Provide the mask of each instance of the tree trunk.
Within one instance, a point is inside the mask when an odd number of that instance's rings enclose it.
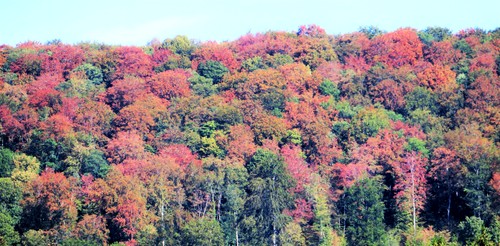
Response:
[[[447,215],[447,221],[449,227],[450,225],[450,220],[451,204],[451,192],[448,192],[448,200]]]
[[[238,232],[238,228],[236,228],[236,246],[239,246],[239,241]]]
[[[416,207],[415,188],[415,183],[414,172],[415,166],[414,168],[415,163],[412,161],[411,160],[410,167],[411,176],[412,188],[412,198],[413,218],[413,222],[414,236],[416,236]]]
[[[276,227],[274,223],[273,224],[273,239],[272,237],[273,241],[273,246],[274,246],[278,245],[276,243]]]

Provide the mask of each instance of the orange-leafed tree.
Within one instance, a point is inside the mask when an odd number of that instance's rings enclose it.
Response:
[[[249,126],[241,124],[239,125],[230,126],[229,131],[227,147],[226,146],[227,154],[228,158],[234,158],[238,160],[248,160],[256,152],[257,147],[254,143],[254,135]]]
[[[407,64],[413,65],[414,64],[423,57],[423,45],[418,36],[415,30],[408,28],[403,28],[389,33],[377,36],[373,39],[370,46],[367,50],[367,54],[368,60],[374,63],[381,62],[393,67],[400,67]]]
[[[153,95],[149,94],[138,100],[132,104],[125,107],[118,113],[114,121],[117,129],[124,131],[134,131],[144,137],[148,139],[153,139],[155,132],[156,121],[162,112],[166,112],[166,108],[167,102]]]

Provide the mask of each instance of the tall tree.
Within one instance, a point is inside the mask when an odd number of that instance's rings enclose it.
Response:
[[[256,223],[257,236],[252,243],[269,243],[273,245],[278,245],[278,236],[280,231],[286,224],[287,216],[283,214],[283,210],[291,206],[292,198],[289,189],[294,187],[293,181],[287,172],[283,161],[278,155],[266,150],[258,149],[248,164],[247,167],[249,174],[249,183],[247,187],[248,193],[248,199],[246,203],[246,215],[254,219]]]
[[[345,196],[342,202],[345,203],[346,211],[346,227],[345,232],[348,242],[353,245],[385,245],[385,225],[383,221],[384,215],[384,205],[382,198],[383,185],[378,178],[363,178],[355,183],[345,191]]]

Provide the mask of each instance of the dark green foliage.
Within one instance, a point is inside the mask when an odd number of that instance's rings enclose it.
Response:
[[[22,198],[22,188],[18,185],[14,184],[14,182],[9,178],[0,178],[0,208],[3,213],[9,214],[15,225],[19,220],[19,216],[21,215],[22,209],[19,203]]]
[[[424,44],[429,45],[433,43],[431,42],[439,42],[444,40],[450,37],[452,34],[451,30],[447,28],[437,27],[429,27],[424,30],[418,33],[419,37]]]
[[[218,84],[222,80],[223,76],[229,72],[229,70],[221,63],[217,61],[209,60],[207,61],[199,64],[198,67],[197,71],[200,75],[213,80],[214,84]]]
[[[460,222],[458,226],[459,236],[459,240],[466,245],[493,245],[493,242],[491,240],[491,235],[485,225],[483,220],[477,217],[467,217],[465,221]]]
[[[12,171],[14,167],[13,159],[13,155],[14,153],[10,150],[6,148],[0,148],[0,177],[10,177]]]
[[[40,168],[42,170],[48,167],[55,169],[57,171],[64,171],[65,167],[63,161],[67,156],[70,151],[71,146],[69,146],[61,142],[57,142],[52,138],[45,140],[41,139],[34,135],[32,142],[28,151],[27,152],[28,154],[36,157],[42,164]]]
[[[464,189],[465,193],[465,199],[468,205],[472,211],[473,215],[481,219],[488,219],[491,215],[490,205],[491,201],[488,197],[491,189],[488,183],[491,178],[490,161],[484,156],[469,163],[465,163],[467,170],[465,177],[465,185]]]
[[[358,181],[345,191],[345,195],[342,201],[342,205],[345,210],[345,215],[346,237],[350,245],[384,245],[385,239],[385,225],[383,221],[384,215],[384,204],[382,201],[382,194],[384,187],[382,183],[376,178],[365,178]]]
[[[370,39],[372,39],[377,36],[384,34],[384,32],[377,27],[375,26],[365,26],[367,27],[363,27],[359,28],[359,32],[363,33]]]
[[[273,89],[272,89],[260,94],[259,94],[258,98],[260,99],[264,108],[270,111],[277,110],[281,111],[284,109],[285,103],[285,96],[281,93]]]
[[[197,74],[196,74],[189,78],[189,82],[191,83],[191,88],[195,94],[203,97],[207,97],[217,93],[217,85],[213,85],[213,80],[209,78],[206,78]]]
[[[408,113],[413,111],[417,109],[429,110],[434,113],[437,113],[439,109],[438,108],[435,95],[430,91],[429,90],[422,87],[416,87],[416,88],[405,96],[406,103],[406,107],[405,108]]]
[[[337,86],[337,85],[332,82],[328,80],[326,80],[322,82],[319,87],[320,94],[332,96],[335,100],[339,100],[340,92],[340,91]]]
[[[244,207],[247,196],[245,190],[248,180],[248,174],[246,168],[242,167],[237,167],[233,168],[225,168],[224,185],[224,202],[222,206],[224,212],[221,217],[221,223],[225,236],[225,241],[231,245],[236,245],[237,241],[241,241],[242,234],[241,231],[241,221],[244,215]]]
[[[18,222],[19,222],[22,209],[19,203],[22,197],[22,188],[17,185],[9,178],[0,178],[0,242],[4,241],[6,245],[14,245],[20,241],[19,233],[16,231],[14,229]]]
[[[104,153],[98,150],[92,150],[88,155],[84,156],[82,163],[81,170],[82,174],[92,174],[94,177],[99,178],[104,178],[108,172],[110,168],[109,164],[108,163],[105,158]]]
[[[495,61],[496,65],[496,72],[499,77],[500,75],[500,55],[498,56],[497,57]]]
[[[85,63],[76,68],[75,71],[80,71],[84,72],[87,77],[88,80],[91,81],[92,84],[96,85],[100,85],[103,81],[103,75],[101,69],[90,64],[86,63]]]
[[[215,109],[214,115],[214,119],[218,125],[222,126],[227,127],[231,125],[235,125],[240,123],[243,121],[243,117],[241,113],[238,109],[233,106],[223,106]]]
[[[459,39],[461,40],[456,41],[453,46],[455,49],[459,50],[463,53],[469,58],[471,58],[474,54],[474,52],[470,46],[464,39]]]

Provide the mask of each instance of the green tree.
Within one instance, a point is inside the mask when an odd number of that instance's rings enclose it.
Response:
[[[353,119],[352,123],[353,125],[354,135],[358,141],[358,142],[362,143],[366,141],[368,137],[373,137],[377,134],[379,130],[389,127],[390,120],[385,110],[378,108],[371,107],[360,110],[359,112]]]
[[[363,27],[359,28],[359,32],[363,33],[370,39],[372,39],[377,36],[384,34],[384,31],[375,26],[365,26],[367,27]]]
[[[88,63],[85,63],[74,69],[76,70],[73,70],[77,72],[81,71],[84,72],[84,73],[89,81],[94,85],[99,85],[103,83],[103,75],[101,69],[92,65]]]
[[[110,168],[110,166],[106,160],[103,152],[98,150],[91,150],[88,154],[83,157],[81,171],[84,175],[89,173],[93,175],[94,177],[98,178],[102,178],[106,176]]]
[[[14,168],[13,157],[14,153],[10,150],[5,148],[0,148],[0,177],[10,177],[11,173]]]
[[[3,245],[2,241],[7,245],[14,245],[20,241],[20,238],[18,232],[14,230],[15,222],[15,221],[6,209],[2,207],[0,207],[0,245]]]
[[[317,174],[312,174],[310,184],[305,187],[308,194],[312,198],[314,206],[314,214],[313,229],[318,237],[318,245],[325,246],[332,245],[334,239],[332,234],[333,230],[331,223],[331,211],[328,202],[328,196],[327,196],[329,188],[328,184],[322,180],[321,176]]]
[[[302,230],[300,226],[300,225],[295,222],[289,222],[282,230],[282,231],[279,236],[280,242],[282,246],[304,246],[306,245],[306,241],[303,235],[302,234]]]
[[[214,219],[205,217],[198,219],[194,219],[187,223],[182,230],[182,244],[188,246],[196,246],[201,245],[212,246],[224,245],[224,239],[222,230],[219,223]]]
[[[162,46],[179,55],[186,56],[190,56],[195,49],[196,47],[194,43],[189,40],[187,36],[186,36],[181,35],[177,36],[173,39],[167,39],[163,42]]]
[[[330,80],[326,80],[322,82],[319,87],[320,94],[332,96],[335,100],[339,100],[340,96],[340,91],[337,86],[337,85],[332,82]]]
[[[405,97],[406,104],[405,109],[409,113],[417,109],[429,110],[435,114],[437,114],[439,109],[435,95],[429,90],[425,88],[421,87],[416,87],[412,92],[408,93]]]
[[[37,177],[40,170],[40,164],[37,158],[32,156],[29,156],[23,153],[14,155],[13,160],[15,167],[12,172],[12,178],[14,181],[18,181],[26,183],[33,179]]]
[[[25,246],[34,246],[45,245],[49,245],[49,240],[48,238],[42,230],[29,230],[23,234],[22,241],[22,245]]]
[[[263,244],[270,243],[273,245],[278,245],[278,238],[280,230],[287,224],[288,217],[283,214],[283,210],[290,207],[292,203],[292,197],[289,191],[290,188],[294,187],[294,181],[287,172],[283,161],[279,156],[267,150],[258,149],[250,161],[247,165],[250,178],[247,188],[248,194],[248,198],[246,204],[246,215],[252,218],[255,222],[255,227],[257,234],[251,244]]]
[[[2,212],[7,213],[11,216],[15,224],[19,221],[22,209],[19,203],[22,198],[22,191],[23,187],[19,185],[14,183],[11,178],[0,178],[0,209],[3,209]]]
[[[346,210],[345,227],[345,231],[346,237],[350,245],[384,245],[385,236],[384,211],[384,204],[382,200],[383,186],[378,178],[363,178],[355,183],[345,191],[345,196],[342,201]]]
[[[208,61],[200,63],[197,70],[200,75],[204,77],[212,79],[214,84],[218,84],[222,79],[225,74],[229,72],[229,69],[225,67],[222,63],[218,62],[219,61],[208,60]]]
[[[221,222],[226,238],[226,242],[231,245],[240,245],[240,224],[243,216],[246,197],[245,188],[247,184],[248,176],[247,169],[243,166],[237,166],[233,167],[228,167],[224,169],[224,190],[223,192],[225,201],[222,207],[223,212],[221,216]]]
[[[266,69],[267,67],[267,66],[263,61],[263,60],[260,56],[256,56],[256,57],[249,58],[242,62],[242,66],[241,64],[242,69],[247,70],[245,71],[251,72],[260,69]]]
[[[212,79],[201,76],[199,74],[195,73],[192,77],[190,77],[188,81],[190,82],[191,86],[191,88],[195,94],[203,97],[207,97],[217,93],[217,85],[214,85]]]
[[[482,219],[474,216],[470,217],[467,217],[465,221],[460,222],[458,226],[459,240],[466,245],[471,245],[478,246],[482,245],[485,246],[494,245],[491,239],[491,235],[488,231]]]

